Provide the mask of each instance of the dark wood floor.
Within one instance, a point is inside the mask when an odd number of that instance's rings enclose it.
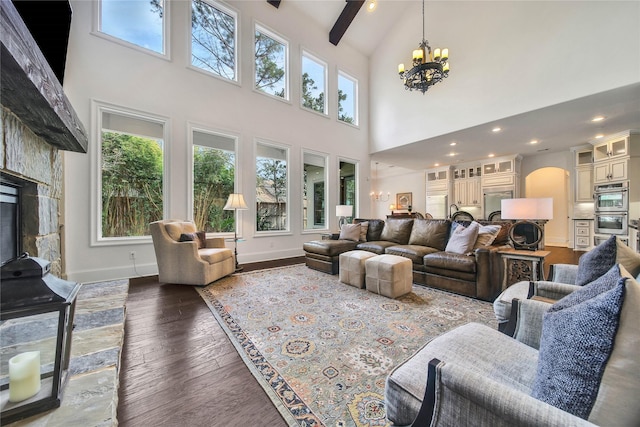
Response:
[[[192,427],[196,426],[221,427],[259,426],[278,427],[286,424],[265,393],[253,377],[202,299],[191,286],[160,284],[155,280],[131,280],[126,310],[125,338],[121,364],[119,401],[117,418],[120,426],[173,426]],[[566,248],[546,247],[552,252],[546,260],[546,268],[553,263],[576,263],[580,253]],[[246,271],[304,262],[302,257],[272,262],[244,265]]]

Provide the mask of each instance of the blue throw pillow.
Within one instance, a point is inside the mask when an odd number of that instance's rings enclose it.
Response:
[[[595,403],[603,374],[612,350],[619,323],[621,309],[624,301],[625,279],[621,277],[619,268],[616,264],[603,276],[557,302],[544,315],[537,373],[531,393],[533,397],[584,419],[588,418]]]
[[[578,263],[578,268],[575,285],[583,286],[600,277],[616,264],[616,238],[613,234],[611,237],[590,251],[581,256]]]

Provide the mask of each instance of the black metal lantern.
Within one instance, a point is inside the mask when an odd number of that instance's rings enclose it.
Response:
[[[27,253],[1,266],[0,293],[0,335],[1,345],[0,364],[1,424],[4,425],[60,406],[63,388],[68,378],[73,322],[77,295],[81,285],[58,278],[50,273],[50,263],[43,259],[31,257]]]

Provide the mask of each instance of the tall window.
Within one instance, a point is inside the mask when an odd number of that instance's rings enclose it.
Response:
[[[301,103],[303,107],[319,112],[323,114],[327,114],[326,90],[327,70],[326,64],[306,52],[302,52],[302,94]]]
[[[230,80],[237,81],[237,13],[213,0],[192,0],[192,7],[191,24],[192,28],[191,47],[191,65],[216,75]]]
[[[280,98],[288,99],[288,43],[281,38],[256,24],[255,37],[255,88],[261,91]]]
[[[237,138],[225,135],[194,129],[192,133],[193,141],[193,217],[198,229],[208,232],[233,232],[235,224],[234,212],[222,210],[229,194],[234,193],[236,154],[236,142]]]
[[[327,188],[326,184],[327,172],[326,166],[327,160],[327,155],[305,151],[303,151],[303,196],[302,201],[303,223],[303,229],[315,229],[326,228],[326,224],[327,206],[326,202],[327,198]]]
[[[283,231],[289,228],[287,217],[288,209],[288,149],[263,142],[256,142],[256,198],[257,218],[256,227],[257,231]]]
[[[356,195],[357,185],[356,177],[357,169],[357,164],[349,161],[340,160],[339,165],[339,177],[340,181],[339,192],[339,203],[343,205],[354,205],[353,214],[357,215],[358,210],[357,201],[357,193]],[[348,218],[349,222],[354,218]]]
[[[119,112],[102,110],[101,115],[100,164],[100,198],[101,220],[99,238],[115,238],[132,237],[149,235],[148,223],[162,219],[164,202],[163,192],[164,170],[163,153],[164,143],[163,139],[164,123],[147,117],[134,116]]]
[[[338,120],[355,125],[358,125],[358,83],[356,79],[340,71],[338,74]]]
[[[138,46],[161,54],[165,53],[164,31],[165,23],[165,0],[100,0],[100,8],[99,31]]]

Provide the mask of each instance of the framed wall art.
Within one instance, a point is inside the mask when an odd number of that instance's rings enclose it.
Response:
[[[410,210],[412,206],[412,194],[413,193],[410,192],[406,193],[397,193],[396,196],[396,209],[399,210]]]

